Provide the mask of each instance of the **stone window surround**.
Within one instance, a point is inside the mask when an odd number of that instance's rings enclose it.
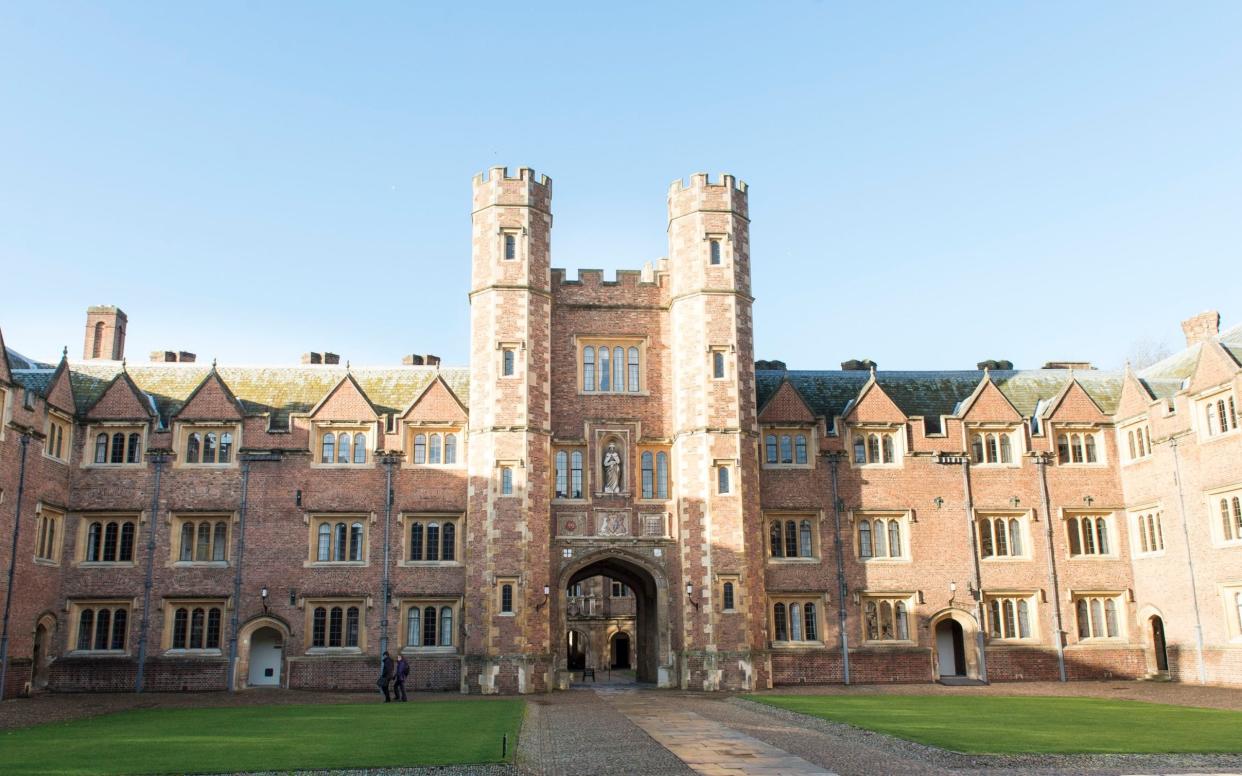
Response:
[[[174,426],[174,454],[172,464],[174,468],[224,469],[237,468],[239,464],[239,452],[243,447],[242,422],[196,421],[175,421]],[[190,434],[195,432],[202,434],[214,432],[218,435],[229,432],[232,436],[231,451],[228,463],[191,463],[186,460],[186,447]]]
[[[107,468],[111,469],[128,468],[146,468],[145,453],[149,444],[149,424],[120,421],[100,421],[88,425],[85,430],[86,445],[80,465],[81,468]],[[113,463],[109,462],[95,463],[95,440],[99,433],[106,433],[109,437],[109,460],[110,462],[111,436],[119,432],[128,437],[132,433],[139,433],[141,437],[137,462]]]
[[[194,567],[209,568],[224,568],[230,566],[233,547],[234,526],[240,521],[240,515],[235,511],[211,511],[201,512],[179,511],[168,511],[164,520],[169,527],[169,540],[170,554],[168,566],[184,568]],[[181,560],[181,550],[182,526],[186,523],[199,523],[207,520],[213,526],[210,547],[214,548],[215,541],[214,530],[215,524],[222,521],[228,525],[225,540],[225,559],[220,561],[212,560]],[[194,542],[193,554],[197,552],[197,527]]]
[[[466,430],[464,425],[460,423],[430,422],[407,422],[402,424],[405,450],[401,463],[401,469],[445,468],[450,469],[466,468]],[[420,433],[429,439],[431,435],[438,434],[442,437],[441,444],[441,463],[430,463],[425,460],[421,463],[415,463],[415,439]],[[455,463],[444,463],[444,439],[449,434],[456,435]]]
[[[821,545],[820,528],[823,515],[820,510],[774,509],[762,511],[764,554],[766,563],[781,565],[816,564],[821,562]],[[782,525],[782,548],[787,547],[787,540],[784,533],[787,529],[787,525],[791,520],[797,525],[799,533],[798,545],[799,553],[798,557],[776,556],[772,554],[771,541],[771,524],[779,520]],[[802,556],[801,551],[801,522],[808,519],[811,523],[811,547],[809,556]]]
[[[906,452],[906,423],[849,423],[847,427],[847,438],[845,442],[846,457],[851,468],[881,469],[885,468],[896,469],[903,468]],[[870,462],[871,443],[870,438],[871,434],[880,435],[881,451],[879,455],[880,461]],[[855,448],[856,440],[861,438],[865,441],[868,463],[857,463]],[[891,437],[893,458],[891,462],[883,462],[882,444],[884,435]]]
[[[978,422],[979,423],[963,423],[963,430],[966,454],[970,457],[972,468],[1021,468],[1022,459],[1027,451],[1023,423],[1007,423]],[[987,461],[989,452],[986,440],[987,434],[1006,434],[1010,442],[1010,462],[1003,462],[998,441],[998,453],[996,461]],[[975,460],[973,442],[978,435],[984,437],[984,460]]]
[[[1130,536],[1130,548],[1132,556],[1137,558],[1158,557],[1165,554],[1162,519],[1163,511],[1162,505],[1157,501],[1130,507],[1126,510]],[[1158,542],[1162,545],[1158,548],[1150,548],[1150,532],[1147,528],[1146,520],[1150,515],[1153,519]],[[1142,550],[1145,538],[1149,546],[1147,551]],[[1147,532],[1141,537],[1140,532]],[[1140,526],[1140,520],[1145,522]]]
[[[394,606],[398,611],[397,617],[399,652],[407,656],[445,654],[457,654],[462,641],[462,599],[458,597],[412,595],[394,598]],[[409,644],[409,609],[415,606],[422,608],[434,605],[437,614],[435,646],[422,646],[421,641],[422,630],[420,626],[420,643],[416,645]],[[441,645],[440,611],[443,606],[451,607],[453,615],[451,645]]]
[[[815,424],[779,424],[762,426],[760,434],[760,456],[761,467],[765,469],[814,469],[816,464],[815,460],[818,447]],[[781,439],[785,436],[789,436],[793,461],[789,463],[781,462]],[[798,435],[804,437],[806,445],[806,463],[797,463],[797,448],[796,444]],[[776,462],[768,461],[768,436],[774,436],[777,447]]]
[[[848,513],[849,524],[852,526],[851,537],[855,558],[860,562],[869,565],[908,564],[912,562],[911,542],[912,536],[911,525],[916,521],[912,511],[907,509],[855,509]],[[889,554],[881,556],[875,555],[875,538],[873,533],[872,540],[872,555],[866,557],[862,555],[860,527],[864,520],[872,522],[873,527],[876,520],[885,521],[885,541],[887,550],[889,537],[887,522],[893,520],[898,520],[902,544],[901,553],[896,556]]]
[[[333,421],[314,421],[312,425],[310,456],[310,469],[366,469],[375,467],[376,429],[376,422]],[[329,434],[336,435],[347,433],[351,438],[350,462],[338,462],[339,450],[334,446],[334,461],[330,463],[322,461],[322,446],[324,437]],[[353,463],[355,453],[352,447],[354,435],[361,433],[366,437],[366,463]]]
[[[33,562],[40,565],[59,566],[61,557],[63,552],[64,538],[67,526],[67,510],[38,501],[35,508],[36,522],[36,545]],[[45,523],[50,523],[53,532],[50,550],[47,555],[40,555],[40,545],[44,539]]]
[[[352,597],[317,596],[301,599],[300,603],[304,611],[304,655],[366,654],[367,646],[367,612],[371,605],[370,598]],[[348,609],[353,606],[359,609],[358,645],[354,647],[342,646],[313,646],[314,610],[320,607],[327,609],[329,618],[332,607],[340,607],[342,611],[342,645],[346,641],[348,624],[347,619]],[[330,619],[325,625],[325,639],[329,638]]]
[[[1231,484],[1207,490],[1204,495],[1207,503],[1207,517],[1210,527],[1212,546],[1220,548],[1235,548],[1242,547],[1242,532],[1236,531],[1232,539],[1227,539],[1225,535],[1220,501],[1225,498],[1232,514],[1232,500],[1235,496],[1242,500],[1242,482],[1236,482]],[[1237,527],[1235,519],[1233,526]]]
[[[1142,415],[1117,425],[1117,436],[1118,456],[1123,466],[1150,460],[1153,453],[1150,431],[1150,424],[1146,415]],[[1135,454],[1130,456],[1131,434],[1136,434],[1134,446]],[[1140,448],[1145,451],[1142,455],[1138,455]]]
[[[139,538],[148,520],[148,512],[84,512],[73,513],[77,520],[74,562],[78,567],[93,568],[131,567],[136,565],[139,554]],[[101,523],[105,529],[108,522],[118,523],[118,558],[120,551],[120,528],[123,523],[131,521],[134,525],[134,546],[131,559],[125,561],[87,560],[89,530],[91,523]]]
[[[447,567],[459,567],[464,565],[463,555],[465,547],[466,516],[465,512],[427,512],[406,510],[398,513],[396,517],[397,534],[401,543],[397,557],[397,565],[401,567],[422,568]],[[441,527],[441,543],[443,535],[443,524],[447,522],[454,524],[454,560],[423,560],[415,561],[409,559],[411,544],[410,529],[414,522],[420,522],[425,526],[430,522],[438,522]],[[424,533],[424,556],[427,538]]]
[[[576,370],[576,396],[650,396],[647,373],[648,353],[650,342],[650,335],[618,335],[573,335],[570,339],[573,347]],[[625,348],[628,355],[628,347],[637,347],[639,352],[638,366],[639,380],[638,391],[600,391],[598,377],[599,361],[597,356],[595,361],[596,375],[595,383],[596,389],[591,391],[584,390],[583,360],[583,351],[586,346],[597,347],[607,344],[612,350],[619,346]],[[628,383],[628,365],[625,374]]]
[[[976,533],[977,550],[982,563],[999,563],[1029,561],[1033,559],[1031,524],[1035,521],[1034,510],[977,508],[974,511],[972,526]],[[1022,543],[1022,553],[1013,554],[1010,540],[1010,533],[1006,534],[1007,555],[997,554],[997,543],[994,537],[992,555],[984,556],[982,542],[978,532],[984,519],[994,521],[999,518],[1005,520],[1007,532],[1009,530],[1008,521],[1018,518],[1020,525],[1020,536]],[[993,523],[993,536],[995,536],[995,528]],[[1108,539],[1112,540],[1116,538],[1110,535]]]
[[[48,405],[44,426],[45,437],[42,451],[45,458],[67,465],[71,460],[74,435],[73,421],[70,416]],[[54,425],[59,431],[60,450],[61,455],[57,455],[52,452],[54,448],[53,429]]]
[[[129,634],[135,626],[133,614],[138,608],[139,603],[137,598],[72,598],[66,601],[68,612],[66,644],[68,656],[79,655],[108,656],[126,657],[130,655],[133,645]],[[107,649],[103,650],[91,649],[81,650],[77,648],[82,609],[94,609],[105,608],[126,610],[126,630],[125,647],[119,650]]]
[[[370,566],[370,541],[371,527],[378,521],[375,512],[317,512],[304,514],[303,519],[308,528],[308,553],[302,565],[306,568],[332,568],[365,567]],[[346,540],[345,553],[348,557],[350,528],[354,522],[363,522],[363,533],[361,550],[362,560],[332,560],[322,561],[318,560],[318,536],[319,526],[326,523],[334,525],[343,521],[346,526]],[[335,541],[335,536],[330,540]]]
[[[194,655],[213,656],[222,654],[222,649],[228,640],[228,615],[232,605],[232,598],[211,598],[195,597],[181,598],[166,596],[163,600],[162,614],[164,619],[161,631],[161,646],[165,652],[175,656],[184,655]],[[192,610],[196,608],[210,609],[218,607],[221,611],[220,647],[210,648],[206,647],[198,648],[187,647],[183,648],[173,648],[173,641],[176,610],[182,608]],[[207,611],[204,615],[204,628],[205,630]],[[187,628],[191,627],[189,622]]]
[[[770,636],[770,644],[772,649],[806,648],[824,645],[825,613],[828,601],[827,593],[772,592],[768,594],[767,616]],[[816,639],[805,639],[805,604],[813,604],[815,608]],[[775,609],[777,604],[784,604],[786,621],[785,626],[787,639],[777,640]],[[793,623],[790,617],[790,607],[793,603],[799,606],[799,630],[803,638],[793,641]]]
[[[1028,645],[1041,643],[1039,624],[1039,606],[1043,598],[1042,590],[1022,589],[1003,589],[988,589],[983,595],[983,601],[986,621],[985,632],[989,645]],[[1003,601],[1007,599],[1014,601],[1015,628],[1018,624],[1017,600],[1026,600],[1028,607],[1028,626],[1031,635],[1025,638],[1018,636],[991,636],[992,616],[991,602],[995,600]],[[1001,608],[1002,618],[1004,615],[1003,604]]]

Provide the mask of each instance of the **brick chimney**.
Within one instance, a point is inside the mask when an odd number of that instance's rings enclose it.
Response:
[[[84,343],[83,358],[89,360],[120,360],[124,359],[125,331],[127,324],[127,315],[116,306],[88,306]]]
[[[194,363],[196,360],[196,354],[184,351],[151,351],[150,356],[151,362],[164,363]]]
[[[869,359],[852,359],[841,363],[841,369],[844,371],[868,371],[877,368],[876,363]]]
[[[1183,321],[1181,325],[1186,339],[1186,343],[1188,347],[1198,343],[1212,339],[1219,334],[1220,322],[1220,314],[1214,310],[1208,310]]]
[[[340,361],[340,355],[328,352],[309,352],[301,354],[301,364],[330,365],[337,365]]]

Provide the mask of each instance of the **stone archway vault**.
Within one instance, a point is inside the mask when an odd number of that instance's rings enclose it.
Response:
[[[636,612],[634,640],[630,647],[636,652],[637,677],[640,682],[648,682],[670,687],[674,680],[671,664],[671,646],[668,585],[663,571],[640,556],[620,550],[601,550],[576,559],[560,571],[557,588],[558,594],[553,623],[554,633],[563,634],[567,632],[567,620],[565,592],[571,585],[597,575],[609,577],[625,584],[634,592]],[[566,672],[566,657],[562,654],[557,659],[558,674]]]

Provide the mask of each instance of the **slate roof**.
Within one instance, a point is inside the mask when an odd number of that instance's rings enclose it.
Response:
[[[984,375],[981,370],[959,371],[876,371],[876,382],[907,416],[929,418],[955,414],[960,406],[977,388]],[[1088,394],[1106,414],[1114,413],[1121,394],[1122,375],[1116,372],[1055,370],[992,370],[989,376],[1023,417],[1032,417],[1040,401],[1054,398],[1072,378],[1076,378]],[[792,371],[764,370],[756,373],[757,405],[762,407],[785,379],[789,380],[802,396],[814,413],[827,417],[841,416],[850,402],[856,398],[871,374],[865,371]]]
[[[380,413],[401,413],[439,374],[464,404],[468,404],[469,372],[467,368],[414,366],[383,367],[305,366],[218,366],[217,372],[239,401],[247,415],[271,414],[273,427],[284,426],[290,414],[307,412],[321,400],[348,374],[352,374]],[[152,363],[124,365],[137,387],[151,398],[160,416],[165,422],[177,413],[194,390],[212,370],[209,364]],[[122,368],[122,363],[111,361],[70,362],[70,376],[79,413],[84,413],[95,404]],[[54,370],[14,371],[14,379],[46,396]]]
[[[11,349],[6,347],[5,350],[11,370],[50,369],[54,369],[56,365],[38,361],[23,355]]]

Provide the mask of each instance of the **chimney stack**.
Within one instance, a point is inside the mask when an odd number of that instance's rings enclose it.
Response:
[[[301,364],[324,365],[336,365],[340,363],[340,355],[328,352],[309,352],[301,354]]]
[[[439,366],[441,362],[440,357],[432,354],[410,354],[402,357],[402,364],[408,366]]]
[[[111,360],[118,361],[124,358],[125,331],[127,324],[127,315],[116,306],[88,306],[84,345],[83,358],[87,360]]]
[[[194,363],[196,360],[196,354],[184,351],[153,351],[149,354],[151,362],[166,363]]]
[[[869,359],[857,360],[859,359],[852,359],[841,363],[841,369],[844,371],[869,371],[877,368],[876,363]]]
[[[1187,347],[1215,338],[1219,334],[1220,322],[1220,314],[1214,310],[1208,310],[1183,321],[1181,325],[1186,339]]]

